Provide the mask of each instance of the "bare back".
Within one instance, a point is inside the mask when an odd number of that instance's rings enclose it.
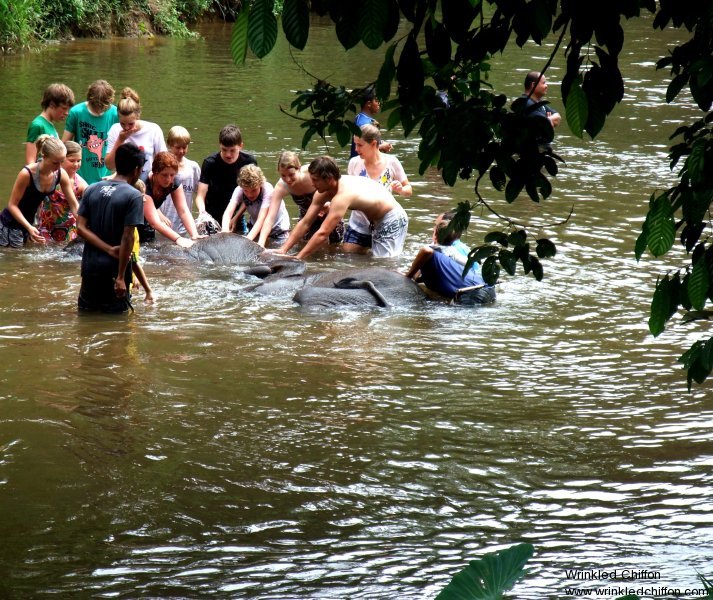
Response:
[[[339,179],[337,191],[331,198],[331,210],[344,214],[347,209],[361,211],[372,222],[376,222],[398,205],[389,191],[378,183],[366,177],[345,175]]]

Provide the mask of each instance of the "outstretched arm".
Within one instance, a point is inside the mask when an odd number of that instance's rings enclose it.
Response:
[[[157,232],[171,240],[181,247],[189,248],[193,245],[193,241],[182,237],[163,222],[158,211],[155,206],[153,201],[150,196],[144,195],[143,210],[145,219]]]
[[[272,230],[281,204],[288,191],[288,187],[280,180],[274,187],[269,207],[261,227],[257,241],[261,246],[265,247],[268,238]]]
[[[34,242],[43,244],[46,240],[39,232],[37,228],[24,217],[19,207],[20,202],[30,182],[30,174],[23,168],[18,175],[13,186],[10,199],[8,203],[8,210],[14,218],[28,233],[30,237]]]
[[[196,239],[200,237],[198,233],[195,221],[187,206],[183,185],[179,185],[171,194],[171,198],[178,215],[192,239]]]
[[[419,251],[414,259],[410,268],[405,274],[405,276],[411,279],[416,279],[423,265],[432,258],[434,250],[428,246],[424,246]]]

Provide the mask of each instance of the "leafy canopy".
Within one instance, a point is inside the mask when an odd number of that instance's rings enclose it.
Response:
[[[686,88],[702,112],[698,121],[683,125],[671,134],[670,167],[679,171],[677,185],[652,194],[647,215],[634,250],[638,260],[647,252],[658,258],[676,249],[684,258],[679,268],[659,278],[653,297],[649,324],[652,335],[660,335],[668,321],[682,308],[685,322],[711,317],[713,311],[704,309],[713,299],[713,251],[710,210],[713,193],[713,143],[710,108],[713,101],[713,0],[431,0],[363,0],[359,3],[340,0],[284,0],[281,27],[291,46],[304,49],[309,33],[309,9],[332,19],[339,42],[348,50],[361,42],[370,49],[381,49],[384,59],[373,85],[389,113],[388,127],[402,126],[406,136],[419,135],[420,174],[430,167],[439,169],[446,184],[453,185],[459,179],[474,179],[474,202],[461,203],[458,210],[466,224],[471,211],[479,204],[502,218],[503,230],[486,235],[484,244],[472,250],[470,258],[482,262],[485,278],[496,282],[502,269],[513,276],[518,266],[539,280],[544,276],[540,259],[554,257],[557,248],[549,239],[537,239],[533,255],[526,224],[516,222],[483,197],[480,184],[485,176],[507,204],[524,195],[535,203],[548,199],[561,159],[547,146],[554,133],[545,119],[531,118],[524,98],[507,106],[507,99],[487,84],[488,60],[512,43],[521,46],[555,38],[554,50],[542,70],[544,74],[553,60],[564,60],[565,73],[561,86],[568,126],[574,135],[594,137],[602,130],[609,114],[624,97],[625,84],[618,65],[625,35],[622,23],[645,13],[654,14],[653,29],[678,28],[687,33],[687,40],[658,60],[657,67],[671,72],[665,101],[671,102]],[[311,116],[302,119],[304,148],[313,136],[333,136],[344,146],[355,129],[349,115],[358,109],[359,92],[318,80],[312,90],[299,91],[291,109]],[[267,55],[275,43],[277,27],[273,0],[247,0],[235,24],[230,53],[237,64],[244,62],[248,46],[259,57]],[[703,383],[713,368],[713,338],[697,342],[681,357],[690,387],[693,381]],[[407,21],[407,31],[397,38],[401,18]]]

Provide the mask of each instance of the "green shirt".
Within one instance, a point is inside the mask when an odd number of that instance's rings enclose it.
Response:
[[[59,139],[59,135],[53,124],[42,115],[40,114],[29,124],[27,135],[26,142],[30,143],[34,143],[41,135],[46,134]]]

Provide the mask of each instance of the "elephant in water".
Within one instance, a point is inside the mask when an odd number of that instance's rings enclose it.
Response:
[[[280,264],[270,274],[266,276],[264,282],[255,287],[254,291],[262,294],[285,295],[295,292],[292,300],[304,307],[318,309],[328,309],[348,307],[380,307],[413,305],[421,303],[427,298],[426,293],[415,282],[398,272],[380,267],[366,267],[303,275],[292,274]],[[259,270],[247,269],[248,273],[264,276]]]

